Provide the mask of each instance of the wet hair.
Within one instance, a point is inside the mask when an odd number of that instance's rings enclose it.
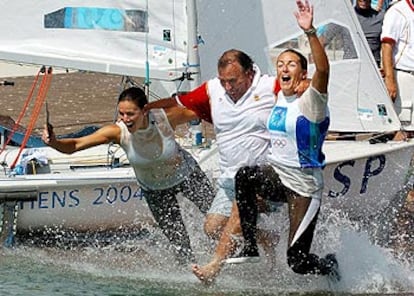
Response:
[[[146,95],[143,89],[136,87],[131,87],[126,89],[119,95],[118,102],[119,103],[123,101],[130,101],[134,102],[141,110],[148,102],[148,100]]]
[[[287,52],[293,53],[297,55],[299,57],[301,66],[303,70],[307,70],[307,67],[308,63],[306,58],[303,54],[296,50],[291,48],[284,50],[280,55]]]
[[[231,49],[224,52],[218,61],[218,69],[221,69],[225,67],[229,64],[231,64],[235,62],[239,63],[244,70],[247,71],[253,70],[253,61],[250,57],[250,56],[243,52],[239,50],[235,49]]]

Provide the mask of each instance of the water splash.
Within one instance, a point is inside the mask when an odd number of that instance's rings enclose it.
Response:
[[[79,236],[72,243],[68,239],[68,233],[57,235],[62,244],[35,244],[33,239],[20,243],[16,249],[7,252],[4,257],[15,258],[8,268],[14,268],[16,286],[21,281],[27,281],[28,265],[36,273],[42,273],[35,280],[38,286],[44,286],[52,290],[61,284],[75,289],[77,284],[69,280],[63,284],[58,282],[62,277],[67,278],[84,279],[90,289],[102,290],[102,295],[130,294],[137,295],[257,295],[273,294],[294,295],[298,293],[305,295],[319,295],[328,293],[353,294],[363,294],[408,293],[414,291],[414,271],[408,262],[396,257],[392,249],[375,244],[375,239],[357,223],[350,221],[336,212],[323,211],[317,226],[312,251],[323,256],[328,253],[336,252],[343,280],[335,284],[322,277],[310,275],[304,276],[293,273],[286,263],[286,252],[288,224],[286,207],[279,212],[262,219],[263,226],[280,232],[281,240],[275,249],[277,264],[272,268],[265,259],[259,264],[232,265],[225,266],[214,285],[208,288],[204,287],[191,272],[189,266],[181,266],[176,262],[167,242],[160,230],[148,224],[143,232],[121,232],[101,237],[94,234]],[[204,234],[202,227],[203,217],[191,203],[180,199],[184,213],[184,219],[192,239],[192,243],[198,262],[203,265],[212,257],[211,243]],[[150,294],[148,289],[155,289],[160,294]],[[27,293],[28,285],[24,285],[23,291]],[[141,290],[147,293],[141,294]]]

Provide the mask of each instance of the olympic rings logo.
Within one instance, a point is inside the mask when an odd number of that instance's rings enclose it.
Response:
[[[272,146],[276,147],[281,148],[285,147],[287,145],[287,141],[285,139],[277,138],[278,139],[273,139],[272,142]]]

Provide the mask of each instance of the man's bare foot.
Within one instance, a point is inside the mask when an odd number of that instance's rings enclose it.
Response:
[[[204,284],[211,284],[215,279],[218,275],[221,269],[221,266],[220,262],[217,262],[213,261],[203,266],[197,265],[196,264],[192,265],[192,271],[197,278]]]

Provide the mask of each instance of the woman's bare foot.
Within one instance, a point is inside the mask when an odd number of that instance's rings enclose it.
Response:
[[[221,263],[213,260],[209,263],[203,266],[197,265],[196,264],[192,265],[192,271],[197,278],[204,284],[211,284],[215,279],[218,275],[221,269]]]

